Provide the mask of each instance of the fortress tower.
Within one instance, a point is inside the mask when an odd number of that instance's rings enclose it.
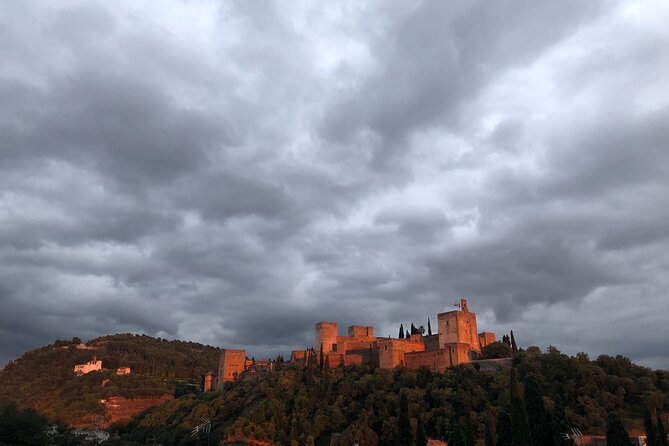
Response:
[[[214,390],[215,386],[215,380],[216,382],[215,376],[213,372],[210,371],[205,374],[204,378],[203,387],[203,392],[208,392]]]
[[[230,381],[234,381],[245,369],[246,355],[245,350],[222,349],[220,357],[218,376],[218,387],[222,388],[225,382]]]
[[[447,344],[468,344],[470,349],[480,353],[481,349],[478,336],[475,313],[469,312],[467,300],[461,298],[460,305],[460,309],[438,314],[438,326],[439,348],[446,348]]]
[[[320,348],[322,343],[324,353],[333,352],[333,345],[337,344],[338,328],[337,322],[320,322],[316,324],[316,343],[314,347],[317,352]]]

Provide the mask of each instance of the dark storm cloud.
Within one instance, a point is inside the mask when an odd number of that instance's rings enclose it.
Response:
[[[556,4],[543,3],[530,5],[524,2],[454,2],[424,1],[408,14],[395,20],[384,33],[371,43],[373,53],[377,57],[380,68],[332,108],[324,124],[324,134],[333,139],[349,138],[361,129],[369,128],[380,136],[384,142],[376,156],[380,161],[393,153],[388,149],[400,144],[409,132],[431,125],[457,125],[460,116],[459,109],[478,92],[482,86],[501,72],[523,62],[530,62],[558,40],[573,33],[584,18],[592,18],[598,7],[596,2],[575,2]]]
[[[130,2],[14,3],[0,5],[0,316],[1,364],[29,348],[71,336],[86,338],[116,332],[140,332],[247,349],[259,358],[311,345],[317,320],[339,321],[342,334],[349,324],[374,324],[378,335],[396,334],[399,323],[423,325],[462,296],[469,297],[482,329],[503,332],[513,328],[522,344],[555,345],[568,352],[622,353],[649,365],[667,367],[669,234],[669,104],[666,5],[587,2],[376,2],[326,5],[235,2],[165,2],[158,11]]]

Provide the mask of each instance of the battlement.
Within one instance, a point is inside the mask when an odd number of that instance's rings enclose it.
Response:
[[[353,325],[348,327],[348,337],[374,337],[374,328],[371,326],[361,326]]]

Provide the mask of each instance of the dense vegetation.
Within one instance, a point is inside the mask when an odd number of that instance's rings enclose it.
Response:
[[[453,446],[493,445],[546,446],[564,444],[559,434],[574,425],[586,433],[605,435],[607,428],[607,413],[619,413],[628,432],[643,434],[645,413],[666,410],[669,406],[669,372],[652,370],[632,364],[628,358],[603,356],[592,362],[584,353],[571,358],[552,348],[543,355],[536,347],[515,353],[513,368],[494,371],[478,371],[472,364],[453,368],[443,373],[433,373],[426,369],[370,370],[367,366],[320,370],[315,360],[305,370],[287,366],[259,380],[227,384],[224,392],[185,396],[141,415],[120,429],[124,440],[142,441],[154,436],[164,444],[207,444],[205,439],[190,439],[189,431],[205,416],[213,421],[212,445],[230,436],[272,441],[282,445],[394,445],[410,445],[427,437],[448,439]]]
[[[46,430],[47,426],[47,422],[46,418],[33,409],[18,410],[14,404],[8,404],[0,407],[0,446],[27,445],[41,445],[46,444],[47,440]]]
[[[114,395],[128,398],[157,396],[174,392],[180,380],[198,384],[206,371],[217,369],[219,349],[191,342],[171,341],[142,335],[120,334],[90,340],[88,346],[96,346],[98,350],[82,350],[75,347],[81,341],[75,337],[72,341],[58,341],[51,345],[25,353],[22,357],[8,364],[0,374],[0,403],[13,403],[22,408],[33,407],[50,419],[68,424],[86,417],[103,414],[104,408],[100,401]],[[102,360],[104,370],[76,377],[73,372],[74,365],[88,362],[94,356]],[[116,376],[115,368],[128,365],[132,371],[130,375]]]

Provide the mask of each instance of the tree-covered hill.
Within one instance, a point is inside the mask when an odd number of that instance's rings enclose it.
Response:
[[[204,372],[217,369],[220,349],[195,343],[149,337],[145,335],[117,334],[94,339],[88,342],[85,350],[77,337],[70,341],[57,341],[51,345],[27,352],[16,360],[9,363],[0,374],[0,403],[13,402],[19,407],[33,407],[50,419],[68,424],[77,423],[104,415],[105,409],[103,402],[113,396],[136,398],[158,397],[167,394],[174,394],[176,386],[181,383],[199,384]],[[73,372],[74,365],[88,362],[94,356],[102,361],[103,371],[77,376]],[[122,366],[131,367],[131,374],[117,377],[115,369]]]
[[[320,371],[318,367],[297,369],[286,366],[263,379],[226,384],[226,391],[195,395],[187,395],[146,412],[120,428],[122,441],[143,441],[154,436],[165,445],[207,444],[205,438],[191,439],[189,431],[206,417],[213,421],[211,444],[230,438],[257,439],[280,445],[376,445],[419,444],[423,437],[451,439],[450,444],[475,445],[504,444],[513,424],[516,433],[525,429],[528,436],[525,445],[547,446],[563,444],[559,434],[572,426],[591,434],[605,434],[607,413],[619,413],[630,433],[642,434],[644,430],[643,417],[645,408],[666,413],[669,408],[669,372],[652,370],[635,365],[627,358],[602,356],[591,362],[585,354],[569,357],[552,348],[546,353],[531,348],[515,354],[513,370],[481,371],[470,365],[453,368],[443,373],[433,373],[426,369],[371,370],[367,367],[351,367]]]

